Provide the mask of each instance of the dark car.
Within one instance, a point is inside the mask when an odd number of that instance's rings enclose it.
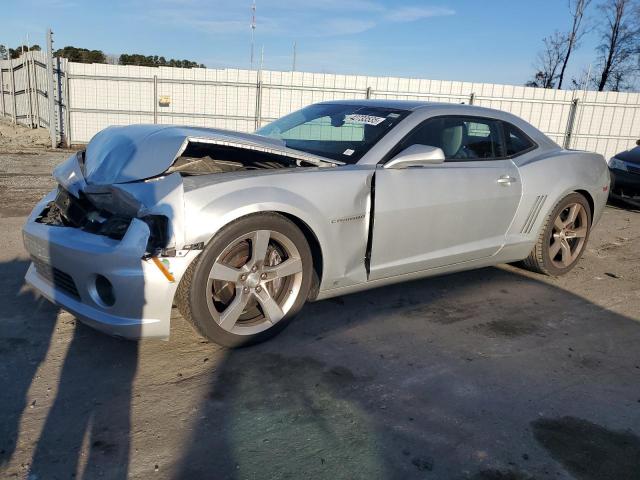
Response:
[[[629,201],[640,205],[640,140],[638,140],[637,147],[617,154],[608,161],[611,179],[610,196],[614,198]]]

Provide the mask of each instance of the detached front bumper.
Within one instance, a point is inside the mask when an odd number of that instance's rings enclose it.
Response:
[[[78,319],[91,326],[106,333],[131,339],[152,338],[168,338],[170,331],[170,318],[173,299],[179,280],[189,264],[198,252],[187,252],[185,256],[163,259],[165,265],[175,277],[175,282],[170,282],[153,262],[142,259],[149,235],[149,227],[142,221],[134,218],[122,241],[114,240],[104,236],[88,233],[76,228],[46,225],[35,221],[39,214],[53,197],[54,191],[36,206],[23,229],[24,245],[33,259],[26,276],[26,281],[52,302],[74,314]]]

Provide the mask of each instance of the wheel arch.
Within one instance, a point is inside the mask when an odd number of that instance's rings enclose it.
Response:
[[[593,197],[589,191],[588,190],[580,189],[576,189],[575,192],[580,194],[585,197],[589,205],[591,214],[590,217],[591,224],[593,224],[593,218],[595,214],[595,202]]]
[[[304,220],[293,214],[282,211],[276,211],[272,212],[283,216],[295,224],[302,232],[306,239],[312,253],[313,269],[315,275],[309,295],[309,299],[312,300],[317,296],[322,279],[324,263],[322,247],[315,232],[313,230]]]
[[[212,211],[207,208],[202,210],[199,223],[209,225],[209,227],[197,233],[197,236],[192,237],[192,242],[203,242],[205,245],[212,241],[223,228],[245,217],[270,213],[277,214],[287,219],[297,226],[303,234],[310,248],[312,255],[314,277],[309,297],[311,301],[317,296],[323,277],[325,269],[323,239],[318,231],[320,213],[313,206],[301,198],[293,197],[286,204],[281,201],[257,201],[249,205],[233,208],[225,208],[225,199],[219,199],[216,203],[219,208]],[[324,237],[324,243],[328,240]]]

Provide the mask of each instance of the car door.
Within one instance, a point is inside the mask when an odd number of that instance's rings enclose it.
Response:
[[[375,176],[374,219],[371,239],[370,280],[441,267],[491,256],[503,246],[506,233],[513,219],[521,197],[522,189],[518,168],[506,155],[501,121],[476,117],[437,117],[425,121],[399,143],[392,155],[414,144],[420,144],[440,147],[445,154],[446,162],[417,168],[395,169],[378,166]]]

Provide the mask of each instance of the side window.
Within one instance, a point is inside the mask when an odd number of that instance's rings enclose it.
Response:
[[[500,121],[491,119],[468,117],[439,117],[427,120],[402,142],[401,148],[406,148],[414,144],[420,144],[438,147],[442,149],[447,161],[460,161],[487,160],[505,157],[500,137]]]
[[[521,131],[511,124],[504,122],[504,131],[507,156],[512,156],[530,149],[534,146],[533,142]]]

